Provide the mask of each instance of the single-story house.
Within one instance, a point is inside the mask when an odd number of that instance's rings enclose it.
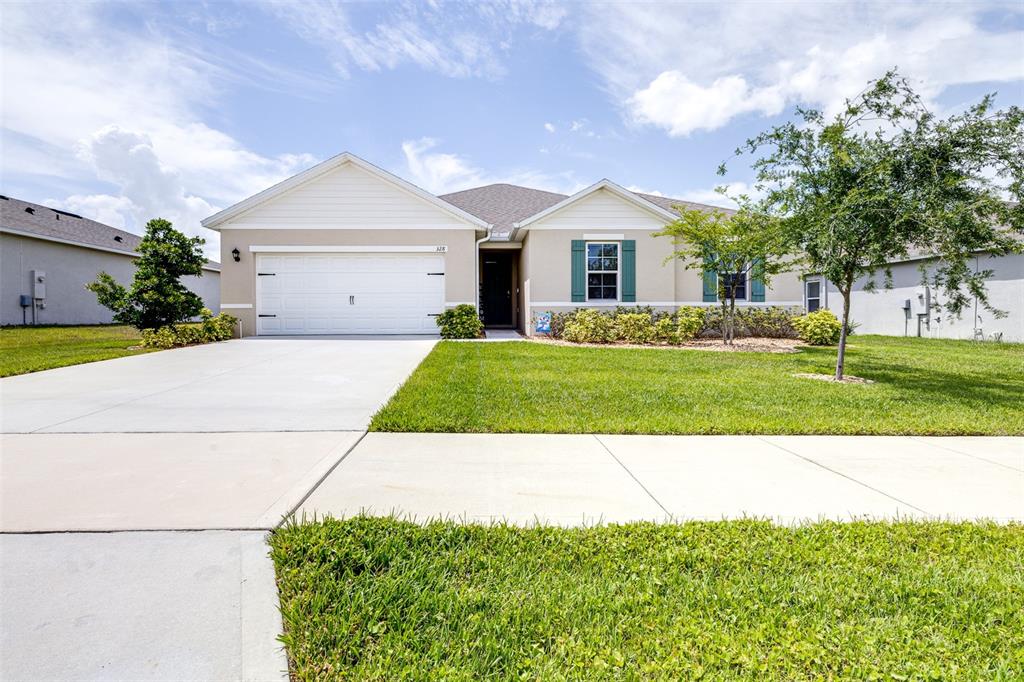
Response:
[[[357,334],[436,334],[435,319],[444,309],[465,303],[477,306],[487,327],[515,328],[532,334],[537,314],[585,307],[646,306],[669,309],[685,305],[716,305],[716,276],[685,268],[681,260],[667,260],[673,251],[670,239],[650,236],[677,216],[671,206],[690,202],[633,192],[605,179],[571,196],[507,184],[497,184],[436,196],[347,152],[317,165],[205,219],[202,225],[221,232],[221,308],[240,318],[242,335]],[[768,287],[757,281],[744,281],[740,305],[803,307],[803,281],[798,273],[775,277]]]
[[[103,324],[112,322],[112,312],[98,304],[94,293],[85,289],[85,285],[95,280],[100,271],[106,271],[122,284],[130,284],[135,273],[134,260],[138,255],[135,251],[141,240],[139,236],[72,213],[5,196],[0,196],[0,325],[42,324]],[[203,298],[205,306],[218,313],[220,295],[219,264],[210,261],[204,269],[204,277],[187,277],[184,284]]]
[[[983,252],[975,254],[972,263],[975,272],[992,271],[986,279],[986,289],[990,305],[1008,315],[998,318],[975,299],[957,316],[942,308],[943,294],[922,282],[922,267],[929,273],[937,266],[934,258],[924,256],[890,264],[892,288],[882,287],[883,272],[877,273],[874,279],[876,286],[873,292],[867,285],[873,278],[863,277],[856,281],[851,296],[850,316],[856,333],[975,340],[1024,341],[1024,254],[995,255]],[[841,318],[844,300],[835,285],[815,275],[805,277],[805,297],[808,310],[828,308]]]

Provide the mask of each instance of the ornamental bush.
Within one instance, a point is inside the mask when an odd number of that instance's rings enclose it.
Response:
[[[147,329],[142,332],[142,347],[165,349],[226,340],[232,337],[237,318],[224,313],[214,317],[209,309],[204,308],[200,311],[201,321],[197,323],[166,325],[156,329]]]
[[[440,330],[441,337],[445,339],[472,339],[479,338],[483,329],[483,325],[474,306],[469,304],[461,304],[447,310],[436,318],[436,322]]]
[[[694,307],[683,307],[678,310],[676,317],[677,319],[676,331],[677,343],[684,343],[693,339],[703,327],[706,313],[705,309]]]
[[[614,322],[617,338],[628,343],[639,344],[648,344],[654,339],[655,331],[651,313],[621,313],[614,317]]]
[[[802,340],[811,345],[823,346],[828,345],[834,345],[839,343],[842,326],[840,321],[830,310],[824,309],[819,310],[793,319],[793,324]]]
[[[680,340],[676,321],[672,316],[668,315],[659,318],[654,324],[654,339],[659,342],[674,345],[680,343]]]
[[[562,334],[565,340],[576,343],[608,343],[616,339],[615,321],[611,316],[592,309],[580,309],[573,316],[571,320],[566,321]]]

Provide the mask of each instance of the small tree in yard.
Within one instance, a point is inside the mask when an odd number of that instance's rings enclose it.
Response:
[[[999,315],[988,303],[984,281],[991,271],[974,272],[968,259],[979,250],[1001,255],[1021,248],[1010,232],[1024,230],[1024,129],[1024,111],[1018,107],[994,112],[992,95],[963,112],[942,121],[929,112],[909,84],[894,71],[887,73],[830,119],[818,110],[797,109],[801,122],[782,124],[751,139],[737,153],[758,155],[753,164],[759,187],[767,193],[761,207],[779,218],[791,243],[805,254],[809,268],[831,280],[843,297],[842,325],[834,378],[842,380],[853,282],[868,276],[868,290],[875,286],[874,277],[881,271],[889,287],[888,264],[914,254],[934,256],[936,265],[930,276],[922,266],[922,281],[946,293],[945,308],[957,315],[973,296],[987,309]],[[1005,202],[1005,192],[1019,203]]]
[[[85,286],[97,295],[98,302],[114,312],[115,321],[141,329],[155,329],[184,321],[199,315],[203,307],[202,299],[183,285],[179,279],[184,276],[201,276],[206,260],[201,249],[206,240],[198,237],[188,237],[173,228],[169,221],[159,218],[148,221],[146,231],[138,249],[140,256],[135,260],[136,270],[131,288],[124,287],[106,272],[100,272],[96,281]]]
[[[716,273],[717,298],[722,307],[722,336],[724,344],[732,344],[735,336],[736,291],[749,280],[758,280],[767,285],[770,277],[791,267],[792,263],[785,260],[787,254],[783,236],[778,228],[778,221],[750,207],[743,197],[740,210],[734,213],[715,210],[690,209],[678,205],[679,218],[654,235],[672,237],[674,252],[670,258],[683,259],[686,269],[699,269],[706,273]]]

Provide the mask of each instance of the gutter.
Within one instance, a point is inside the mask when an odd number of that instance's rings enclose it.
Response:
[[[474,298],[478,317],[480,313],[480,289],[481,285],[480,278],[480,245],[490,240],[492,235],[493,225],[488,225],[485,236],[480,239],[475,241],[474,262],[475,281],[474,284]]]

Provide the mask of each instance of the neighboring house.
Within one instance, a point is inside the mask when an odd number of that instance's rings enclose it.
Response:
[[[1024,254],[997,256],[980,252],[973,257],[972,265],[975,272],[992,271],[985,283],[990,305],[1008,314],[1000,319],[974,300],[958,315],[951,314],[942,307],[944,295],[922,282],[921,266],[930,272],[934,269],[934,258],[917,258],[890,264],[892,289],[883,287],[884,273],[879,272],[874,279],[876,286],[875,291],[865,290],[871,278],[863,277],[855,282],[851,300],[850,317],[857,333],[959,339],[1024,341]],[[809,311],[827,307],[841,318],[843,298],[834,285],[815,275],[808,275],[805,280],[805,300]]]
[[[95,280],[100,271],[106,271],[123,284],[130,284],[134,275],[135,250],[141,240],[139,236],[68,212],[0,195],[0,325],[40,324],[99,324],[112,322],[112,312],[97,303],[95,294],[85,289],[85,285]],[[202,297],[207,307],[216,313],[220,307],[219,264],[211,262],[206,266],[203,278],[185,277],[185,284]]]
[[[222,308],[241,319],[242,335],[307,334],[436,334],[435,317],[448,307],[463,303],[478,305],[487,327],[518,328],[530,333],[537,313],[583,307],[713,305],[717,299],[714,276],[707,277],[677,261],[666,261],[673,251],[670,239],[650,236],[677,216],[670,207],[683,201],[631,192],[606,179],[570,197],[504,183],[436,196],[345,152],[203,220],[203,226],[221,231],[222,267]],[[802,306],[802,284],[798,274],[776,277],[770,288],[748,281],[740,305]]]

